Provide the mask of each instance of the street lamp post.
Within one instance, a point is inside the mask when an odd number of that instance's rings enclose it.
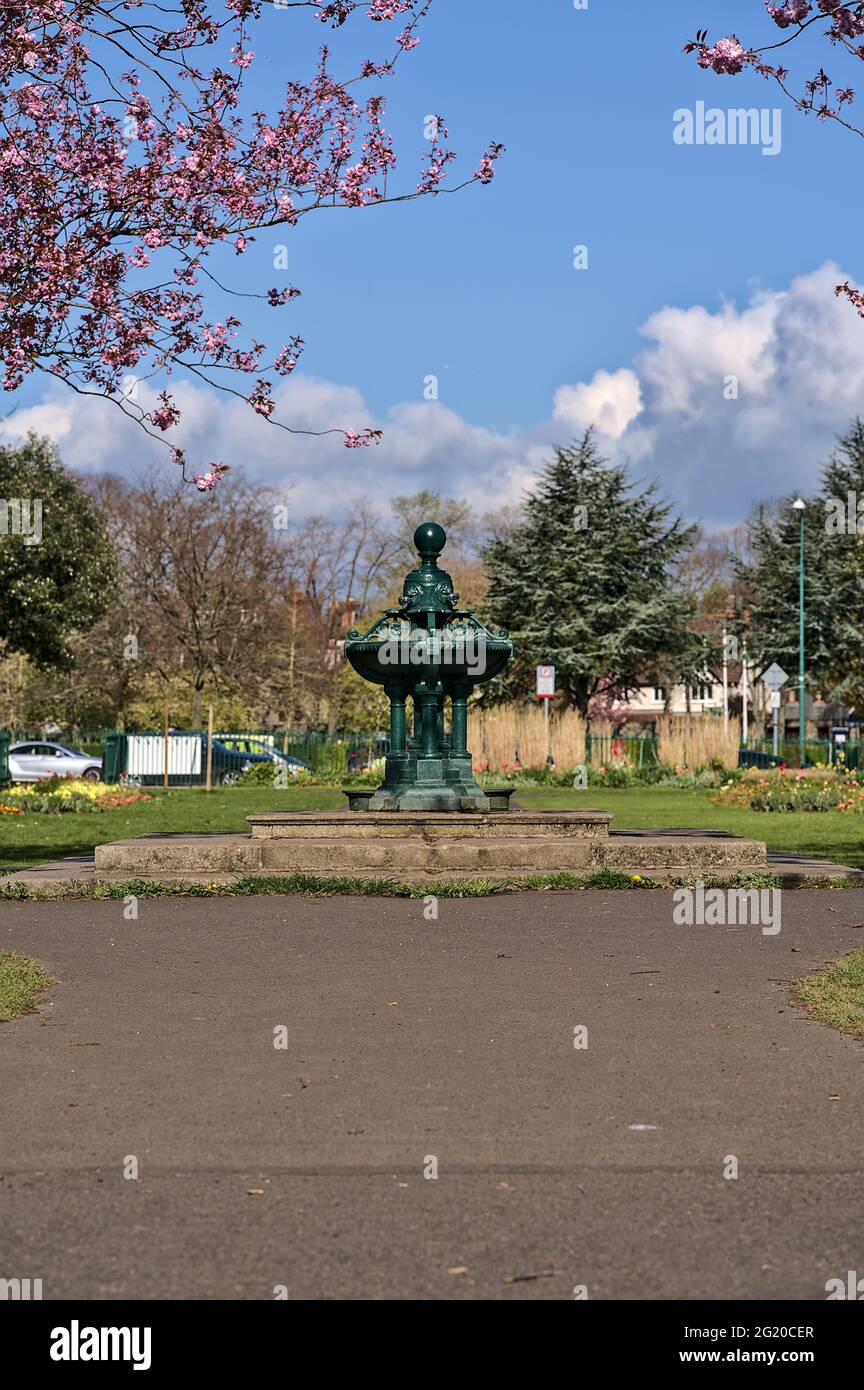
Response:
[[[794,510],[798,511],[800,522],[799,545],[799,723],[799,763],[802,769],[806,762],[805,678],[805,606],[804,533],[804,516],[807,504],[799,496],[792,505]]]

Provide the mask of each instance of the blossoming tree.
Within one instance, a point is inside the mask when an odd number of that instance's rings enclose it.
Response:
[[[864,62],[864,0],[849,4],[841,0],[783,0],[782,4],[765,0],[768,17],[783,34],[772,42],[748,47],[733,34],[709,45],[707,30],[700,30],[683,51],[696,54],[699,66],[723,75],[736,75],[749,68],[777,85],[801,112],[814,113],[819,120],[836,122],[858,136],[864,136],[864,129],[855,124],[850,111],[855,99],[855,89],[846,82],[836,84],[821,65],[800,87],[794,88],[785,60],[793,42],[801,46],[816,38],[829,45],[836,56]],[[847,283],[837,287],[836,293],[847,297],[864,318],[864,294]]]
[[[293,227],[307,214],[323,207],[353,208],[431,196],[491,180],[501,145],[490,143],[474,172],[449,187],[446,183],[454,157],[444,120],[436,117],[414,186],[392,189],[396,157],[383,121],[385,100],[376,87],[419,42],[417,31],[433,0],[77,0],[4,0],[0,9],[0,356],[5,364],[4,389],[15,392],[35,370],[51,373],[76,391],[106,397],[160,440],[180,422],[180,411],[170,392],[170,376],[182,373],[245,398],[256,413],[287,430],[276,414],[274,380],[294,372],[304,343],[297,332],[284,336],[277,350],[239,336],[243,325],[233,312],[212,317],[208,304],[230,292],[207,264],[211,252],[227,243],[241,257],[262,229]],[[253,64],[256,28],[277,11],[306,10],[322,25],[337,30],[357,13],[392,35],[386,57],[365,59],[349,77],[335,77],[326,45],[311,77],[288,81],[280,107],[270,114],[249,108],[245,84]],[[131,378],[161,385],[156,407],[146,408],[126,384]],[[301,293],[292,287],[261,289],[260,299],[282,311]],[[228,465],[214,462],[193,478],[200,490],[211,489]],[[371,443],[381,432],[338,430],[349,448]],[[183,450],[169,444],[185,478]]]

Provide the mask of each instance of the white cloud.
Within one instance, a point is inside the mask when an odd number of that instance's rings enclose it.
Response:
[[[560,386],[555,393],[553,401],[553,419],[567,426],[573,433],[578,434],[590,427],[596,428],[598,434],[609,440],[617,441],[642,411],[642,393],[638,376],[630,368],[622,368],[613,373],[601,369],[596,372],[591,382]]]
[[[244,402],[183,382],[173,388],[184,419],[176,435],[196,472],[213,460],[229,462],[290,493],[295,511],[344,514],[359,502],[385,504],[387,496],[426,487],[465,497],[483,511],[518,501],[556,442],[566,443],[593,424],[601,451],[644,477],[654,477],[684,515],[720,525],[742,518],[757,499],[813,487],[835,436],[864,405],[864,323],[833,288],[848,277],[830,263],[778,290],[755,289],[747,305],[662,307],[642,327],[648,345],[631,364],[596,371],[590,381],[560,384],[551,394],[551,415],[531,430],[498,431],[474,425],[440,402],[410,401],[394,405],[383,420],[375,419],[356,388],[299,375],[282,385],[278,394],[279,417],[297,430],[384,428],[381,445],[347,451],[339,436],[291,435],[258,418]],[[0,423],[0,438],[12,439],[32,429],[55,437],[66,462],[80,470],[130,473],[157,462],[170,469],[165,453],[109,403],[67,393],[56,384],[40,404],[20,410]],[[737,377],[737,399],[728,399],[728,379]],[[142,385],[142,403],[152,399]]]
[[[724,304],[716,314],[699,305],[684,310],[667,307],[652,315],[641,330],[645,336],[655,340],[656,345],[641,355],[637,363],[656,413],[697,420],[701,414],[703,397],[729,374],[736,374],[741,391],[760,392],[770,380],[773,367],[770,350],[774,320],[782,295],[760,296],[740,314],[731,304]]]

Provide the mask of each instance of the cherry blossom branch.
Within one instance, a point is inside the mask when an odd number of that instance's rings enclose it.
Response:
[[[454,158],[443,121],[434,129],[416,188],[391,194],[388,181],[397,161],[382,121],[384,104],[380,94],[359,103],[348,87],[392,73],[397,62],[419,42],[415,32],[433,0],[228,0],[218,15],[211,0],[115,0],[5,0],[0,13],[0,345],[6,390],[15,391],[34,370],[48,371],[79,393],[111,398],[145,428],[168,432],[177,426],[181,414],[167,390],[154,410],[133,412],[118,387],[126,378],[182,369],[206,380],[213,370],[256,377],[248,393],[218,384],[290,433],[341,433],[348,448],[376,441],[381,431],[298,431],[276,420],[268,369],[286,377],[295,369],[304,341],[295,333],[265,368],[261,342],[237,346],[238,318],[206,319],[200,281],[280,308],[300,295],[294,286],[261,294],[233,291],[205,265],[213,248],[231,243],[238,256],[246,253],[257,229],[296,225],[301,216],[325,207],[356,208],[413,200],[490,182],[503,146],[490,143],[473,175],[448,186],[444,178]],[[336,30],[358,11],[377,24],[403,23],[391,56],[339,82],[330,72],[326,46],[311,80],[287,82],[283,102],[272,116],[240,110],[244,81],[254,60],[249,37],[263,10],[306,9]],[[203,71],[194,65],[193,54],[231,43],[229,62]],[[226,465],[218,464],[194,481],[208,488]]]
[[[746,48],[735,35],[726,36],[709,46],[707,29],[697,31],[695,38],[684,46],[684,53],[695,53],[698,65],[721,75],[736,75],[748,69],[775,83],[798,110],[815,114],[820,121],[832,121],[853,134],[864,138],[864,130],[851,122],[842,112],[855,101],[855,89],[848,85],[834,88],[832,105],[831,79],[822,67],[804,85],[800,96],[795,96],[788,83],[789,73],[785,67],[766,61],[764,55],[801,40],[806,33],[818,26],[822,38],[854,59],[864,62],[864,44],[856,42],[864,36],[864,0],[849,4],[841,0],[785,0],[781,3],[765,0],[768,15],[781,30],[793,30],[786,37],[773,43]],[[835,294],[846,297],[864,319],[864,295],[846,283],[836,287]]]
[[[864,35],[864,0],[849,5],[840,0],[786,0],[780,4],[765,0],[768,15],[780,29],[792,28],[793,32],[784,39],[772,44],[746,48],[734,34],[723,38],[713,45],[707,43],[708,30],[700,30],[684,48],[685,53],[696,53],[698,65],[722,75],[736,75],[748,67],[768,80],[774,80],[788,98],[802,111],[814,111],[821,120],[834,120],[856,134],[864,133],[840,115],[840,109],[854,101],[854,90],[848,86],[835,90],[836,107],[831,107],[829,95],[830,79],[822,68],[804,86],[801,96],[796,97],[787,86],[788,70],[765,61],[762,55],[800,40],[807,31],[817,25],[823,25],[822,34],[831,44],[842,48],[851,56],[859,60],[864,59],[864,45],[857,45],[852,41]],[[817,102],[817,93],[823,94]]]

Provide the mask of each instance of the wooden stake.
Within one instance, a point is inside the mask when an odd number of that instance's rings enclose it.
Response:
[[[207,742],[206,759],[206,791],[212,791],[212,753],[214,722],[214,716],[213,705],[208,705],[208,714]]]
[[[169,733],[168,702],[165,698],[164,705],[163,742],[164,746],[163,767],[163,786],[168,789],[169,781]]]

